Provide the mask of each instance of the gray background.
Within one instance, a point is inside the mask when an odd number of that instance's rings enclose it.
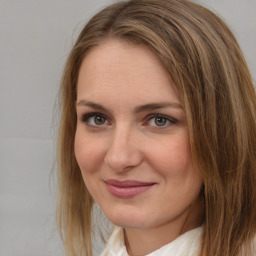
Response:
[[[72,0],[0,0],[0,256],[54,256],[63,255],[59,238],[56,229],[55,213],[56,193],[56,179],[54,166],[55,160],[55,146],[56,124],[53,113],[57,91],[64,63],[70,49],[83,25],[93,13],[112,1],[102,0]],[[254,78],[256,77],[256,15],[256,0],[202,0],[199,2],[218,12],[230,26],[235,34],[243,50]]]

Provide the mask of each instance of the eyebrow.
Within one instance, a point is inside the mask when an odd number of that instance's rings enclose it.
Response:
[[[172,102],[161,102],[159,103],[151,103],[143,105],[137,106],[134,111],[136,113],[138,113],[148,111],[152,111],[158,109],[168,108],[172,108],[183,109],[181,104]]]
[[[84,100],[81,100],[76,103],[77,108],[79,106],[87,106],[92,108],[96,110],[107,111],[107,109],[103,106],[99,104],[92,102]]]
[[[139,113],[149,111],[158,110],[156,109],[170,108],[183,109],[181,104],[173,102],[162,102],[158,103],[150,103],[142,105],[136,106],[134,110],[134,113]],[[81,100],[76,103],[77,108],[79,106],[85,106],[93,108],[93,109],[102,111],[109,112],[105,107],[100,104],[95,103],[90,101],[82,100]]]

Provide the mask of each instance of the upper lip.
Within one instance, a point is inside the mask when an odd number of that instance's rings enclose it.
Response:
[[[132,187],[147,186],[157,184],[154,182],[148,182],[133,180],[123,180],[123,181],[112,179],[110,179],[105,181],[106,184],[115,186],[120,187]]]

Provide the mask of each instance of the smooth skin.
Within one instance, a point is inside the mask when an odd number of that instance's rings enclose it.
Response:
[[[109,220],[117,225],[125,228],[125,242],[129,255],[145,255],[172,241],[183,233],[202,224],[202,200],[200,194],[203,182],[192,162],[186,118],[180,98],[170,77],[157,58],[150,49],[143,45],[135,45],[116,39],[109,39],[94,48],[86,55],[80,68],[77,86],[77,128],[75,138],[75,154],[86,186],[94,199],[99,205]],[[108,179],[120,181],[130,180],[154,184],[144,192],[125,198],[117,196],[110,192],[107,186]]]

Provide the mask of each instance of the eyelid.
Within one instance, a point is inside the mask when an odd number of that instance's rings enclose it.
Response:
[[[151,114],[146,117],[146,122],[149,122],[151,119],[156,118],[158,117],[163,118],[170,122],[171,124],[175,124],[179,121],[178,120],[169,116],[163,114],[155,113],[153,114]],[[156,126],[154,127],[158,129],[162,129],[166,128],[166,126],[160,127],[162,126]],[[145,126],[145,123],[144,124]]]
[[[99,116],[103,117],[107,119],[107,118],[104,114],[97,112],[91,112],[83,114],[82,113],[80,120],[86,122],[84,121],[88,120],[88,118],[95,116]]]
[[[102,128],[100,127],[105,125],[90,125],[88,121],[91,117],[93,117],[97,116],[101,117],[105,119],[110,123],[111,123],[111,120],[105,115],[99,112],[91,112],[83,114],[82,114],[80,118],[78,119],[83,123],[84,123],[89,126],[95,128]]]

